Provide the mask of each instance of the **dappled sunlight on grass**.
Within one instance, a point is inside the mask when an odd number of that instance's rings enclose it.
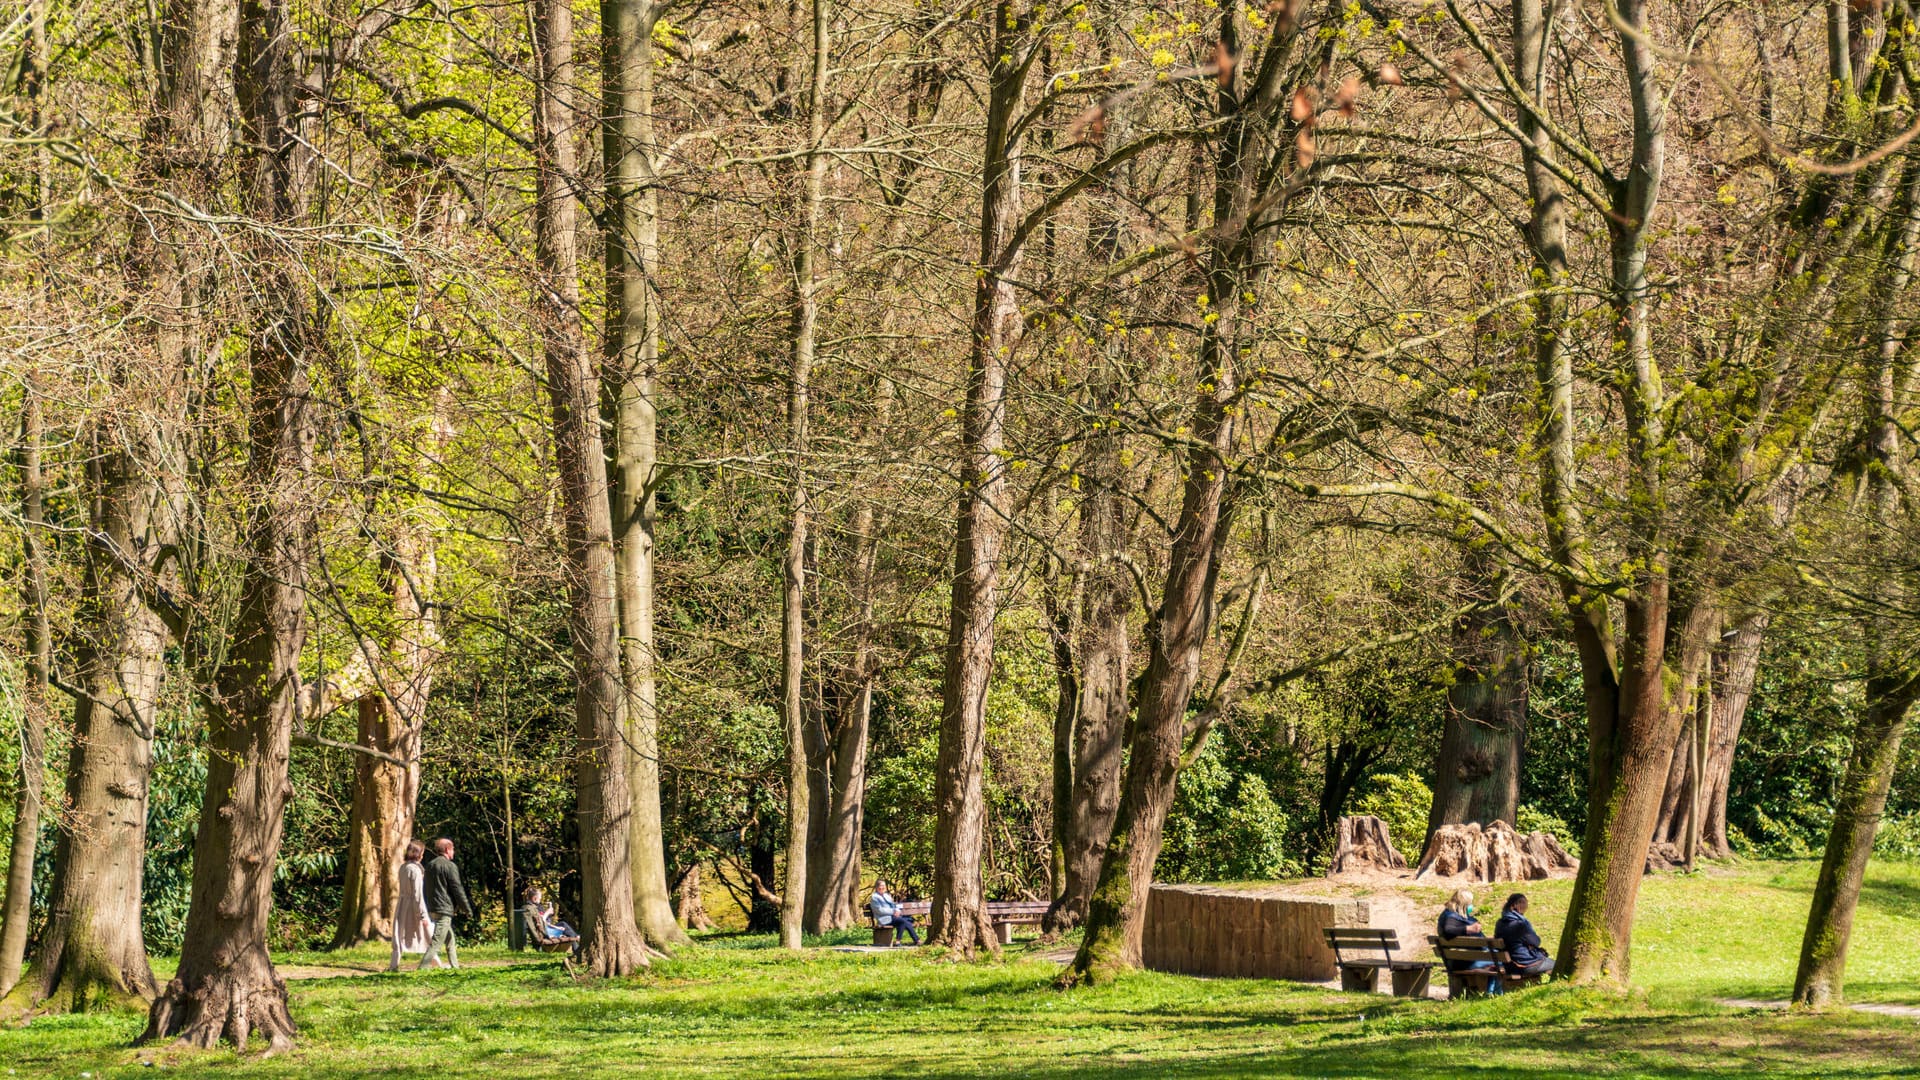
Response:
[[[147,1060],[182,1075],[500,1077],[670,1076],[839,1077],[878,1075],[922,1078],[1112,1076],[1536,1077],[1726,1077],[1760,1072],[1847,1077],[1914,1075],[1920,1055],[1920,1024],[1911,1019],[1842,1012],[1823,1016],[1732,1010],[1712,1003],[1715,996],[1779,997],[1791,972],[1812,869],[1800,865],[1763,864],[1647,881],[1636,939],[1636,990],[1622,994],[1549,986],[1498,998],[1449,1003],[1336,993],[1300,984],[1137,973],[1095,990],[1055,990],[1057,967],[1026,940],[996,959],[960,965],[931,950],[782,952],[768,935],[714,935],[631,980],[575,983],[555,957],[510,953],[495,945],[463,949],[463,971],[298,979],[291,983],[302,1045],[291,1056],[271,1062],[128,1046],[144,1019],[133,1013],[45,1018],[0,1034],[0,1064],[22,1075],[148,1076]],[[1859,975],[1849,988],[1861,996],[1894,1001],[1913,994],[1920,870],[1877,867],[1856,943],[1856,972],[1890,964],[1885,975]],[[384,968],[386,952],[371,947],[279,957],[287,968]],[[1565,885],[1530,888],[1542,918],[1559,919]],[[859,930],[826,941],[861,945],[871,937]]]

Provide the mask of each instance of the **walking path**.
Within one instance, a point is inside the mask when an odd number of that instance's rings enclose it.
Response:
[[[1891,1016],[1920,1019],[1920,1006],[1885,1003],[1849,1003],[1844,1007],[1857,1011]],[[1783,1000],[1771,1000],[1728,998],[1715,998],[1714,1003],[1735,1008],[1774,1010],[1784,1010],[1790,1007],[1790,1002]]]

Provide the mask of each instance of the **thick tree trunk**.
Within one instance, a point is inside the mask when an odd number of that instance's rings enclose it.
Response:
[[[179,521],[156,480],[162,469],[107,447],[102,438],[89,472],[93,495],[81,635],[77,650],[83,695],[76,702],[65,794],[48,918],[35,961],[36,996],[79,1011],[96,992],[150,999],[155,991],[141,930],[141,905],[148,790],[157,705],[170,635],[165,621],[144,597],[132,569],[116,557],[123,552],[154,552],[175,541]]]
[[[1704,768],[1703,795],[1702,854],[1709,859],[1724,859],[1731,856],[1727,833],[1727,808],[1732,768],[1747,706],[1756,682],[1762,648],[1770,616],[1756,612],[1742,618],[1714,664],[1712,688],[1712,722]]]
[[[1463,615],[1455,624],[1452,640],[1454,663],[1453,681],[1448,688],[1441,747],[1436,767],[1433,802],[1427,827],[1428,837],[1444,825],[1515,823],[1526,734],[1529,685],[1527,646],[1520,638],[1505,607]],[[1476,565],[1471,576],[1478,594],[1497,588],[1490,565]]]
[[[105,384],[116,397],[98,411],[88,436],[95,452],[88,468],[89,520],[87,575],[77,660],[80,682],[52,892],[32,982],[37,996],[83,1007],[94,991],[151,998],[155,989],[142,938],[140,912],[151,746],[170,630],[165,617],[184,505],[177,433],[184,421],[187,372],[199,343],[196,316],[207,269],[191,247],[191,233],[162,216],[143,216],[133,227],[129,261],[132,284],[148,291],[153,360],[107,357]],[[237,0],[196,0],[173,8],[160,44],[167,78],[143,133],[141,168],[154,186],[192,204],[205,204],[228,148],[238,10]]]
[[[421,739],[440,642],[438,619],[431,604],[438,573],[434,540],[429,530],[409,522],[398,527],[382,560],[390,600],[394,638],[383,663],[379,692],[357,700],[358,744],[383,756],[355,754],[355,785],[350,815],[344,892],[333,948],[391,937],[391,914],[397,901],[399,868],[412,833],[419,793]]]
[[[4,906],[4,921],[0,925],[0,999],[6,996],[20,980],[32,913],[31,895],[45,776],[45,736],[49,704],[47,697],[51,636],[47,608],[46,568],[41,535],[44,528],[44,480],[40,458],[43,433],[42,405],[37,387],[30,377],[25,386],[20,440],[16,454],[20,475],[23,562],[21,577],[26,676],[23,690],[19,767]],[[35,6],[36,28],[44,25],[44,8]],[[38,44],[44,45],[44,32],[34,35]]]
[[[654,482],[657,476],[656,389],[660,320],[656,284],[659,269],[652,33],[661,8],[655,0],[611,0],[602,5],[603,133],[606,203],[603,213],[608,308],[605,326],[606,392],[614,441],[611,493],[612,525],[617,545],[617,577],[628,755],[633,902],[639,927],[650,944],[663,948],[690,941],[673,917],[667,881],[659,779],[658,711],[654,630]]]
[[[712,929],[714,925],[705,908],[702,895],[703,881],[703,867],[697,862],[688,868],[676,890],[675,909],[676,917],[684,929],[691,931],[702,931]]]
[[[542,0],[536,20],[539,84],[535,114],[538,164],[536,218],[544,349],[553,406],[556,459],[565,508],[570,619],[576,694],[576,811],[580,839],[581,953],[585,970],[602,977],[626,975],[647,964],[644,941],[635,920],[630,861],[631,798],[623,733],[627,695],[622,679],[613,537],[604,450],[598,419],[600,388],[597,368],[587,354],[581,317],[577,261],[577,215],[569,180],[575,171],[572,6],[565,0]]]
[[[934,884],[929,942],[950,947],[962,956],[999,948],[986,912],[981,857],[985,836],[984,753],[986,696],[992,669],[1001,553],[1010,512],[1005,463],[1000,456],[1005,437],[1008,362],[1019,319],[1013,275],[1022,254],[1012,243],[1020,214],[1020,157],[1014,121],[1024,94],[1027,65],[1010,52],[1017,36],[1012,9],[1004,0],[993,7],[993,56],[987,111],[980,230],[980,266],[975,299],[963,433],[960,498],[935,783],[936,817]]]

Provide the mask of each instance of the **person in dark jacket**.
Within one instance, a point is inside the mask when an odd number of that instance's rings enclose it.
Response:
[[[1526,895],[1516,893],[1509,897],[1504,906],[1502,915],[1496,925],[1494,936],[1502,941],[1509,955],[1509,972],[1514,974],[1544,976],[1554,969],[1554,961],[1544,949],[1540,938],[1525,914],[1528,904]]]
[[[1484,932],[1480,922],[1475,918],[1474,895],[1470,890],[1460,889],[1454,892],[1440,915],[1437,928],[1439,937],[1444,940],[1468,936],[1481,936]],[[1448,972],[1455,972],[1496,968],[1496,964],[1491,961],[1447,961]],[[1500,980],[1496,977],[1488,980],[1488,992],[1493,995],[1503,992]]]
[[[426,864],[424,871],[427,907],[433,926],[432,940],[420,964],[420,969],[448,966],[458,970],[457,945],[452,922],[456,914],[472,916],[472,909],[458,869],[453,861],[454,847],[452,840],[442,837],[433,844],[437,855]],[[439,954],[443,946],[446,953],[446,964],[440,963]]]

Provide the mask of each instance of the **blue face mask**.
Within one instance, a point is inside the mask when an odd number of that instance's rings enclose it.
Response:
[[[1465,915],[1471,916],[1476,912],[1477,908],[1472,905],[1468,905],[1465,911]]]

